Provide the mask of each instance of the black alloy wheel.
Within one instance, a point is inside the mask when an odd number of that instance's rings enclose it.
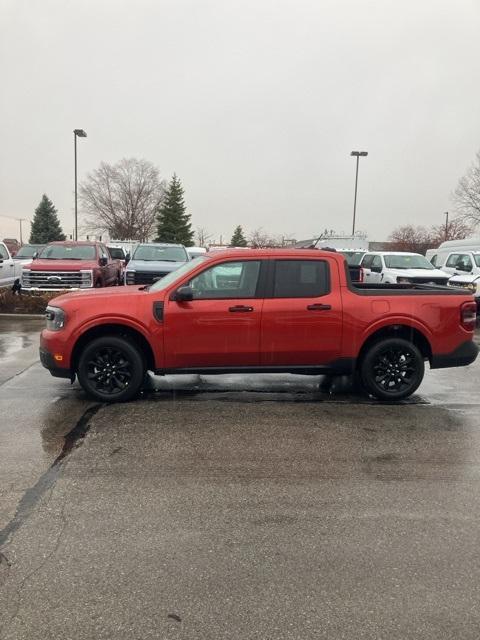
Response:
[[[402,338],[390,338],[378,342],[372,345],[361,362],[360,369],[361,377],[366,390],[375,397],[384,400],[399,400],[410,396],[421,384],[424,374],[424,359],[416,345]]]
[[[146,369],[144,359],[137,345],[124,338],[113,336],[105,336],[96,339],[87,345],[79,360],[78,373],[79,382],[87,394],[103,402],[111,402],[128,401],[137,395],[140,390],[144,380]]]

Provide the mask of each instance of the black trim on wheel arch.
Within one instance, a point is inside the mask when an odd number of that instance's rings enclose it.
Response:
[[[431,359],[431,368],[434,369],[469,365],[475,361],[479,352],[479,348],[477,344],[472,341],[474,340],[470,340],[463,343],[456,349],[452,352],[447,354],[434,355]]]

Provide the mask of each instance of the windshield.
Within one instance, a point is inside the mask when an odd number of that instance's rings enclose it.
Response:
[[[182,247],[169,247],[150,245],[139,245],[136,249],[133,256],[133,260],[156,261],[184,262],[188,260],[188,256],[185,249]]]
[[[387,268],[396,269],[420,269],[433,270],[432,264],[423,256],[419,254],[395,254],[391,255],[384,255],[385,264]]]
[[[41,253],[39,257],[42,259],[73,260],[94,260],[96,256],[96,251],[95,246],[91,245],[47,245]]]
[[[160,279],[155,282],[149,289],[151,291],[159,291],[163,290],[178,279],[182,278],[183,276],[187,274],[194,269],[203,262],[210,259],[209,257],[205,256],[200,256],[183,265],[179,268]]]
[[[33,256],[36,252],[40,252],[43,249],[44,245],[24,245],[24,246],[20,248],[15,257],[18,258],[28,258],[33,257]]]
[[[366,252],[360,251],[340,251],[339,253],[344,256],[349,266],[359,266],[362,259]]]

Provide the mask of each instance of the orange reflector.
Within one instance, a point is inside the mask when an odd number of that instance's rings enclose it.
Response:
[[[63,355],[59,354],[55,354],[54,357],[55,360],[60,362],[63,361]]]

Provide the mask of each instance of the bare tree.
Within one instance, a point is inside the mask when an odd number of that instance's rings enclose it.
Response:
[[[195,237],[197,245],[201,247],[206,247],[209,243],[213,236],[203,227],[197,227],[196,230]]]
[[[391,244],[391,250],[396,251],[404,251],[425,254],[426,250],[435,246],[435,239],[431,231],[421,226],[406,225],[396,228],[389,237],[389,241]]]
[[[480,225],[480,150],[476,155],[476,161],[470,167],[466,174],[461,178],[453,195],[453,199],[459,213],[465,221],[475,226]]]
[[[268,248],[281,247],[283,243],[282,238],[271,236],[262,228],[258,228],[250,233],[248,237],[248,244],[253,248]]]
[[[393,231],[389,238],[391,251],[405,251],[425,254],[426,250],[432,248],[437,248],[443,241],[448,240],[464,239],[472,234],[472,227],[461,218],[455,218],[448,223],[448,228],[444,225],[438,225],[427,228],[422,226],[406,225],[398,227]]]
[[[79,197],[89,227],[97,231],[106,231],[113,239],[132,239],[144,241],[151,236],[155,222],[156,210],[162,200],[165,189],[165,183],[160,177],[158,169],[150,162],[144,159],[123,159],[114,165],[103,162],[80,184]]]
[[[444,240],[459,240],[467,238],[473,234],[473,225],[466,221],[463,216],[460,216],[449,220],[448,224],[434,226],[431,231],[435,244],[435,248],[441,244]]]

